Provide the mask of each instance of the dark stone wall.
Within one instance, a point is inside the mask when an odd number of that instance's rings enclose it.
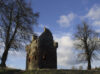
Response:
[[[26,47],[27,53],[26,68],[27,70],[38,69],[36,68],[44,69],[42,68],[49,69],[56,69],[57,67],[57,55],[56,50],[58,46],[58,43],[54,42],[52,34],[49,30],[50,29],[45,28],[44,32],[39,36],[39,38],[35,36],[33,36],[32,42]],[[30,58],[31,56],[31,60]]]
[[[46,30],[40,35],[39,40],[39,45],[38,43],[39,47],[39,54],[42,56],[39,56],[39,64],[40,68],[55,68],[56,70],[57,66],[57,58],[56,54],[57,56],[56,52],[56,48],[54,46],[54,42],[52,34],[48,29],[44,29]]]

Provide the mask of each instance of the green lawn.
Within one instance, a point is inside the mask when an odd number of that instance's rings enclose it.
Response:
[[[89,71],[85,70],[48,70],[50,69],[46,70],[35,70],[29,71],[25,71],[14,69],[0,69],[0,74],[100,74],[100,71],[98,70],[93,70]]]

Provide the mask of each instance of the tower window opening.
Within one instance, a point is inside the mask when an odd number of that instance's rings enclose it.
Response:
[[[34,57],[35,61],[37,58],[35,55]]]
[[[43,58],[43,60],[46,60],[46,55],[44,55]]]
[[[30,63],[30,59],[29,57],[29,61]]]

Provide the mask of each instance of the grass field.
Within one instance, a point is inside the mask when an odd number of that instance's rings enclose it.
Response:
[[[39,70],[25,71],[13,69],[0,69],[0,74],[100,74],[100,70],[90,70],[92,71],[84,70],[48,70],[50,69],[46,70]]]

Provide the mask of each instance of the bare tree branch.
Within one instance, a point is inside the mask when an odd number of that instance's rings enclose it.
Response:
[[[29,40],[30,42],[31,36],[33,33],[34,35],[33,26],[33,25],[37,23],[38,13],[34,13],[31,7],[29,7],[25,0],[0,0],[0,35],[3,35],[1,36],[0,37],[0,38],[3,42],[4,40],[5,46],[4,52],[1,59],[1,66],[4,67],[7,65],[5,63],[8,55],[8,51],[11,49],[22,49],[25,47],[21,48],[23,47],[20,45],[25,45]]]
[[[99,35],[98,33],[97,33],[91,28],[90,27],[88,24],[84,23],[82,24],[84,25],[78,25],[76,30],[77,30],[75,34],[74,33],[75,39],[78,41],[75,43],[75,47],[77,47],[77,49],[81,49],[85,51],[83,52],[85,53],[79,54],[83,56],[80,56],[82,62],[82,57],[84,61],[87,61],[88,63],[88,69],[91,69],[91,62],[92,58],[95,58],[93,56],[97,54],[93,52],[100,49],[100,43],[98,42],[99,40],[98,41]],[[84,59],[85,57],[85,60]]]

